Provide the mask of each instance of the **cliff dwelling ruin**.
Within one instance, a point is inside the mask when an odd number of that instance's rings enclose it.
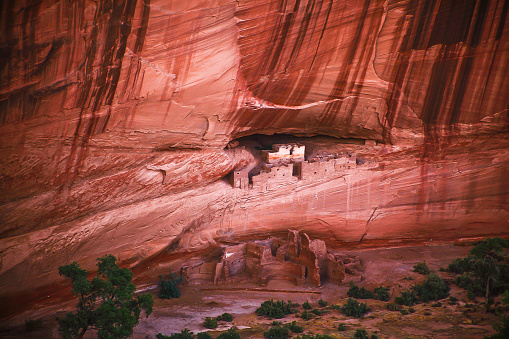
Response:
[[[216,285],[230,285],[241,282],[251,282],[265,287],[272,280],[286,280],[298,285],[308,285],[320,287],[325,280],[339,285],[346,280],[351,281],[360,279],[362,270],[361,262],[357,257],[334,253],[328,250],[324,241],[317,239],[311,239],[306,233],[293,230],[289,230],[286,239],[272,237],[266,240],[253,241],[224,247],[220,259],[204,262],[198,261],[189,263],[180,269],[181,275],[187,283],[194,284],[214,283]]]
[[[358,165],[356,154],[347,152],[340,154],[322,154],[309,157],[305,161],[305,146],[301,144],[272,144],[272,150],[262,150],[262,157],[263,161],[260,173],[252,175],[250,173],[250,169],[244,168],[233,171],[231,178],[231,183],[234,188],[249,189],[254,189],[258,191],[266,191],[282,184],[295,182],[298,180],[317,180],[345,173],[345,171],[356,168]]]

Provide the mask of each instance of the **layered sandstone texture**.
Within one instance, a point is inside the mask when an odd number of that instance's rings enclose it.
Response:
[[[76,259],[90,269],[97,257],[111,252],[131,267],[162,254],[201,251],[211,246],[286,234],[288,229],[302,230],[332,246],[347,242],[433,241],[463,237],[501,234],[509,230],[508,184],[509,30],[508,17],[509,1],[479,0],[345,0],[136,0],[108,1],[6,0],[0,4],[0,293],[3,298],[57,281],[56,267]],[[374,166],[356,168],[323,180],[294,180],[262,192],[233,188],[224,177],[233,170],[256,165],[261,153],[248,145],[224,149],[231,140],[256,134],[278,133],[299,136],[325,135],[340,138],[370,139],[370,146],[347,146]],[[329,139],[314,146],[327,150],[341,147]]]

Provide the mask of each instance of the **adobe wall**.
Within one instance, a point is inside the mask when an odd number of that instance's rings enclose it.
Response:
[[[327,280],[331,282],[340,283],[344,281],[345,275],[345,267],[342,261],[338,261],[332,254],[327,254],[325,261],[324,270],[323,274],[327,279]]]
[[[230,181],[231,185],[235,188],[248,189],[249,187],[249,171],[246,169],[242,169],[240,170],[236,170],[234,171]]]
[[[317,286],[321,286],[322,277],[338,283],[342,282],[349,270],[353,271],[360,266],[360,262],[354,258],[344,257],[350,267],[344,264],[340,257],[328,253],[324,240],[311,240],[307,234],[294,230],[289,230],[286,240],[278,239],[272,239],[264,244],[254,243],[241,244],[224,248],[222,258],[215,266],[210,263],[204,263],[191,268],[187,266],[186,273],[190,279],[213,280],[215,284],[224,281],[231,284],[233,276],[245,273],[246,278],[264,285],[272,279],[282,279],[291,281],[299,285],[304,283],[308,280]]]

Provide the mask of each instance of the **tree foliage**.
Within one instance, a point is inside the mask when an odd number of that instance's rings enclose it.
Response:
[[[413,271],[423,275],[427,275],[431,272],[427,265],[425,261],[417,263],[413,267]]]
[[[287,315],[295,312],[294,308],[296,305],[289,300],[288,302],[282,301],[281,300],[277,301],[271,300],[264,301],[261,305],[256,311],[256,314],[263,315],[267,316],[272,319],[273,318],[279,319],[284,317]]]
[[[179,298],[181,294],[179,289],[177,285],[182,281],[182,277],[178,276],[170,270],[169,274],[165,279],[161,274],[159,284],[160,290],[159,294],[159,298],[166,299]]]
[[[358,303],[356,299],[348,298],[347,303],[343,306],[342,307],[342,312],[347,316],[359,318],[363,316],[366,313],[370,311],[370,309],[368,308],[366,303]]]
[[[454,259],[448,266],[449,271],[462,275],[457,277],[455,283],[461,287],[467,289],[469,297],[473,298],[476,295],[484,295],[486,299],[486,312],[490,304],[490,296],[501,293],[509,287],[509,259],[504,250],[509,247],[509,241],[496,237],[494,238],[487,238],[477,243],[471,250],[468,257]]]
[[[83,338],[86,331],[90,328],[96,329],[99,338],[128,338],[132,333],[134,328],[138,323],[142,311],[144,311],[147,317],[151,314],[154,302],[151,294],[135,295],[136,286],[132,283],[132,271],[119,268],[113,255],[107,255],[98,259],[98,267],[97,276],[91,280],[87,279],[88,272],[80,267],[77,262],[59,267],[59,274],[70,279],[72,283],[72,292],[79,298],[76,313],[70,312],[63,318],[59,319],[59,331],[64,338]]]

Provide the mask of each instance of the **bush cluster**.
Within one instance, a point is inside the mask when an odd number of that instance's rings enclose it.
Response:
[[[364,287],[360,288],[352,282],[347,294],[349,297],[359,299],[375,299],[383,301],[389,300],[389,288],[384,287],[380,286],[371,291],[365,288]]]
[[[311,319],[312,318],[312,314],[306,310],[304,310],[300,315],[300,316],[303,320],[307,320],[306,321]]]
[[[349,298],[348,298],[347,302],[341,309],[343,313],[347,316],[361,318],[365,313],[369,312],[369,308],[367,307],[366,303],[358,303],[355,299]]]
[[[363,329],[357,329],[354,334],[353,337],[355,339],[369,339],[369,338],[373,339],[377,339],[377,336],[374,334],[370,335],[372,336],[370,338],[367,330]]]
[[[196,338],[199,339],[212,339],[212,337],[209,333],[205,332],[202,332],[198,333]]]
[[[427,275],[431,272],[427,265],[425,261],[417,263],[413,267],[413,271],[423,275]]]
[[[339,331],[346,331],[346,325],[343,323],[339,323],[337,329]]]
[[[186,328],[179,333],[175,333],[168,336],[160,333],[156,334],[156,338],[159,339],[194,339],[194,337],[193,332]]]
[[[376,299],[382,301],[388,301],[389,299],[389,288],[388,288],[381,286],[374,289],[374,292],[376,296]]]
[[[232,327],[218,336],[217,339],[241,339],[241,337],[239,333],[238,334],[237,329],[236,327]]]
[[[392,311],[398,311],[402,308],[401,305],[394,303],[387,303],[385,307],[386,307],[387,310]]]
[[[308,302],[310,301],[305,301],[302,305],[302,306],[305,310],[309,310],[313,308],[312,307],[310,303]]]
[[[318,302],[318,305],[323,308],[324,306],[325,308],[328,304],[328,302],[323,300],[324,299],[320,299]]]
[[[422,284],[417,284],[412,287],[411,290],[406,290],[401,292],[401,296],[395,298],[395,302],[401,305],[412,306],[418,302],[427,302],[433,300],[438,300],[446,298],[449,294],[449,287],[446,282],[434,273],[430,273],[426,278]]]
[[[160,290],[159,294],[159,298],[166,299],[179,298],[181,294],[179,289],[177,285],[182,281],[182,277],[178,276],[170,271],[169,275],[165,279],[161,274],[159,284]]]
[[[264,337],[268,339],[284,339],[288,338],[289,334],[289,330],[288,327],[282,325],[281,322],[273,322],[273,323],[270,329],[264,332]]]
[[[352,282],[350,287],[348,291],[347,292],[347,296],[352,298],[361,299],[374,299],[375,297],[374,293],[373,292],[369,290],[364,288],[364,287],[360,288],[354,283]]]
[[[442,279],[435,273],[430,273],[426,278],[422,284],[417,284],[413,287],[420,301],[425,302],[432,300],[440,300],[445,298],[449,296],[449,287],[446,282]]]
[[[217,318],[213,317],[206,317],[204,322],[203,325],[204,327],[209,329],[213,329],[218,327],[218,322]]]
[[[275,301],[271,298],[270,300],[264,301],[261,305],[256,311],[256,315],[264,315],[272,319],[279,319],[284,317],[287,315],[295,312],[294,307],[299,304],[293,304],[290,300],[288,302],[282,301]]]
[[[300,326],[295,321],[283,325],[281,322],[274,321],[271,327],[268,331],[264,332],[264,337],[270,339],[284,339],[288,338],[290,331],[294,333],[302,333],[304,329]]]
[[[233,321],[233,316],[229,313],[224,313],[216,318],[218,319],[216,320],[221,321],[225,321],[229,322]]]
[[[324,334],[305,334],[301,336],[299,335],[295,338],[297,339],[335,339],[337,338]]]

